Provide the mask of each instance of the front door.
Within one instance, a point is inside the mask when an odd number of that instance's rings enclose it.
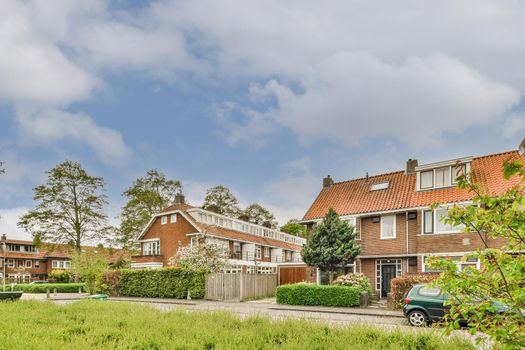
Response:
[[[397,265],[394,264],[390,265],[381,265],[381,296],[382,298],[387,297],[387,293],[391,292],[390,291],[390,283],[392,279],[396,277],[396,266]]]

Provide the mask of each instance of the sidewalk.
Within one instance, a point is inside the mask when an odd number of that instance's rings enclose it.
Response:
[[[229,309],[247,309],[264,311],[266,310],[292,311],[331,314],[352,315],[397,318],[404,318],[402,311],[376,308],[354,308],[314,306],[284,305],[277,304],[271,301],[271,299],[266,302],[257,301],[243,302],[239,302],[196,300],[168,299],[154,298],[118,297],[110,297],[109,301],[119,301],[134,302],[152,304],[168,304],[186,306],[193,306],[194,309],[208,310]]]

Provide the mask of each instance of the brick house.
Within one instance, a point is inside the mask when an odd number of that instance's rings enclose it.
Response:
[[[8,281],[17,282],[28,282],[38,280],[46,280],[49,273],[53,270],[67,270],[71,268],[71,257],[72,253],[69,246],[60,244],[42,244],[39,248],[31,241],[8,239],[5,234],[0,237],[0,280],[4,275],[4,263],[5,265],[5,273]],[[109,263],[114,262],[120,257],[126,258],[126,253],[117,249],[112,249],[92,247],[83,247],[83,249],[90,249],[104,252],[107,256]],[[3,248],[5,243],[5,252]]]
[[[176,204],[167,208],[153,217],[136,240],[140,245],[141,255],[132,256],[132,268],[159,268],[169,266],[169,259],[175,256],[179,248],[193,245],[204,240],[211,243],[222,245],[230,257],[229,261],[231,266],[226,272],[231,273],[275,273],[278,266],[305,266],[301,259],[300,252],[306,241],[305,239],[274,230],[269,228],[219,214],[185,204]]]
[[[302,221],[310,232],[315,224],[321,221],[329,208],[333,208],[340,216],[341,220],[346,220],[355,226],[362,251],[355,264],[348,266],[346,270],[365,273],[378,296],[385,298],[390,289],[390,279],[408,273],[418,273],[433,272],[425,264],[425,258],[430,255],[447,256],[457,261],[458,268],[462,269],[468,265],[479,267],[479,261],[459,262],[462,256],[483,246],[482,242],[477,234],[461,232],[463,228],[445,224],[441,219],[447,212],[447,208],[454,204],[467,205],[472,202],[473,194],[455,187],[455,178],[462,173],[470,173],[474,182],[478,183],[485,192],[496,197],[519,183],[518,177],[506,181],[502,175],[502,166],[504,161],[510,158],[525,158],[516,152],[508,152],[478,157],[468,157],[418,166],[417,160],[408,159],[405,170],[361,178],[335,183],[329,176],[323,180],[323,188],[304,216]],[[503,241],[489,239],[488,244],[492,247],[500,247]],[[434,203],[443,203],[433,210],[429,207]]]

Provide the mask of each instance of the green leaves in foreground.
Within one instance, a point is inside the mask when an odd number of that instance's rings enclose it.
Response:
[[[20,350],[61,349],[137,349],[268,349],[400,349],[469,350],[474,348],[467,340],[454,337],[444,337],[434,330],[404,331],[373,327],[366,325],[353,325],[349,327],[335,327],[320,323],[298,320],[272,321],[266,318],[254,317],[242,320],[232,314],[224,312],[186,312],[182,311],[164,312],[133,303],[84,301],[62,306],[44,302],[23,302],[0,303],[0,314],[7,317],[0,317],[0,349]]]

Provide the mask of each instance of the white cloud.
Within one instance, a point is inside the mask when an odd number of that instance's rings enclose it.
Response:
[[[275,95],[278,107],[267,112],[267,116],[286,126],[301,136],[311,138],[326,137],[338,139],[351,145],[365,138],[382,136],[396,138],[415,147],[438,145],[444,132],[459,132],[468,127],[498,120],[520,101],[520,93],[513,87],[490,80],[458,60],[442,55],[435,55],[425,58],[410,57],[400,65],[389,64],[372,55],[347,53],[337,55],[320,63],[310,77],[305,78],[304,93],[296,93],[285,85],[273,80],[258,90],[258,94]]]
[[[525,132],[525,114],[511,114],[509,118],[505,122],[503,125],[502,130],[504,137],[509,138],[513,138],[516,136],[522,136]]]
[[[52,142],[63,140],[72,140],[81,142],[86,144],[97,154],[100,159],[109,164],[118,164],[127,160],[130,155],[130,151],[123,141],[121,134],[113,130],[99,126],[88,115],[81,113],[74,114],[59,110],[52,109],[34,111],[22,110],[18,112],[18,121],[23,131],[26,141],[38,144],[46,144]]]
[[[18,227],[17,224],[19,217],[27,213],[29,209],[24,207],[18,207],[16,208],[0,208],[0,234],[6,234],[7,237],[13,239],[32,240],[32,237],[26,232]]]

